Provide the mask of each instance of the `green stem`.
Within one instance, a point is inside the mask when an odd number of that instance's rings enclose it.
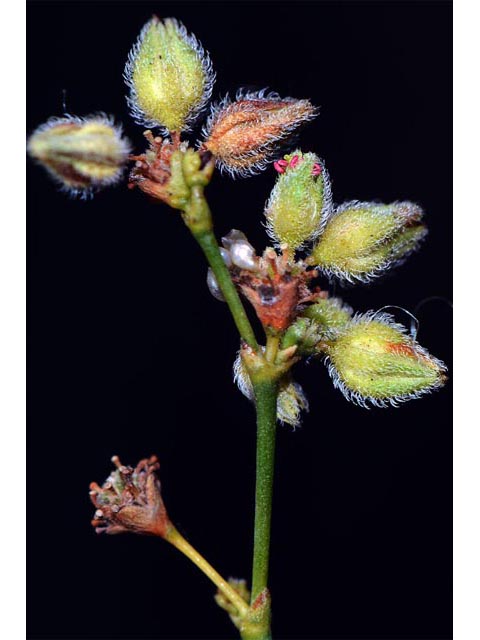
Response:
[[[222,293],[229,308],[241,337],[252,349],[257,350],[258,346],[256,338],[253,330],[237,291],[233,283],[228,269],[224,261],[214,234],[212,230],[208,229],[199,232],[191,231],[203,251],[212,270]]]
[[[196,565],[217,587],[223,594],[237,609],[240,615],[245,616],[249,610],[248,604],[232,587],[206,560],[178,531],[172,524],[166,536],[166,540],[178,549]]]
[[[277,401],[277,382],[270,379],[261,379],[252,382],[256,400],[257,420],[256,486],[255,522],[254,529],[254,548],[251,604],[267,586],[268,580],[271,520],[273,488]]]

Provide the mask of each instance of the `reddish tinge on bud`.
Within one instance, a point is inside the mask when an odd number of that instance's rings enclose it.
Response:
[[[202,146],[213,154],[220,169],[229,173],[234,177],[239,176],[245,177],[259,172],[265,168],[278,152],[280,144],[290,137],[302,124],[314,118],[318,112],[308,100],[299,100],[288,97],[283,99],[276,93],[267,93],[263,90],[258,92],[245,92],[241,90],[236,95],[236,100],[232,101],[228,96],[218,104],[212,106],[210,116],[204,129],[205,139]]]
[[[160,482],[155,472],[160,468],[156,455],[141,460],[135,468],[122,465],[118,457],[113,455],[112,460],[116,467],[101,487],[96,483],[90,484],[90,498],[96,509],[92,523],[97,533],[117,534],[127,532],[165,537],[172,526],[169,519],[162,499]]]

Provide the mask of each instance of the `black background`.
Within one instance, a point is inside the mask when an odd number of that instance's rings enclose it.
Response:
[[[41,168],[28,163],[29,524],[29,639],[228,638],[236,631],[212,600],[213,590],[207,580],[170,546],[155,539],[130,536],[96,537],[90,525],[89,481],[106,479],[114,452],[128,464],[154,452],[161,458],[164,494],[171,516],[192,543],[225,575],[250,576],[254,475],[254,411],[232,384],[231,366],[239,343],[226,308],[207,293],[203,259],[177,214],[122,186],[103,192],[90,202],[73,201],[60,194]],[[52,115],[61,115],[64,89],[67,112],[83,115],[100,110],[114,114],[138,149],[142,148],[141,130],[129,119],[121,73],[129,49],[150,13],[180,18],[211,53],[218,79],[214,96],[244,86],[275,89],[282,95],[311,98],[322,114],[301,133],[302,149],[316,151],[326,162],[332,178],[335,201],[411,199],[425,207],[430,233],[422,250],[392,276],[370,287],[353,287],[343,297],[360,312],[394,303],[411,311],[428,296],[451,297],[451,5],[437,2],[171,3],[29,3],[28,15],[28,132]],[[273,528],[271,582],[274,607],[273,627],[275,638],[450,638],[451,630],[451,382],[440,392],[396,409],[366,411],[347,403],[333,387],[322,364],[314,362],[298,367],[297,378],[308,392],[311,408],[301,429],[279,428]],[[271,168],[259,177],[234,181],[217,174],[208,190],[219,236],[233,227],[242,229],[259,251],[266,245],[261,211],[276,176]],[[419,309],[419,342],[451,366],[451,308],[437,298]]]

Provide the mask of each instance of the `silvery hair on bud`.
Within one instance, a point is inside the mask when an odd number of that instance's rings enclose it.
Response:
[[[311,106],[311,111],[293,124],[284,127],[282,132],[256,148],[238,157],[242,159],[256,158],[259,154],[264,156],[245,167],[233,167],[220,158],[216,158],[216,164],[221,173],[227,173],[231,178],[248,177],[259,174],[267,168],[288,142],[293,145],[292,135],[300,126],[312,120],[318,115],[319,108]],[[309,100],[301,100],[290,97],[283,98],[276,92],[264,88],[255,92],[241,87],[236,93],[234,101],[228,93],[218,101],[210,105],[210,113],[202,129],[203,140],[199,141],[198,146],[202,146],[208,139],[215,124],[224,111],[231,106],[233,110],[237,110],[237,104],[245,101],[252,102],[251,108],[253,112],[256,108],[252,101],[270,101],[300,103],[307,103]],[[243,109],[249,109],[248,105],[242,104]]]
[[[339,390],[347,400],[366,409],[370,409],[373,406],[379,408],[397,407],[401,404],[413,399],[417,399],[443,386],[442,381],[437,381],[425,388],[407,394],[395,395],[391,397],[381,399],[370,396],[365,396],[358,392],[348,388],[341,378],[335,366],[328,355],[324,357],[324,361],[335,388]],[[396,322],[391,314],[371,310],[364,313],[358,313],[350,320],[349,325],[367,324],[373,322],[379,322],[388,326],[410,337],[415,352],[424,357],[437,366],[440,372],[446,372],[447,368],[444,362],[434,357],[430,353],[411,338],[407,329],[402,325]]]
[[[183,128],[183,132],[189,132],[196,121],[207,106],[210,101],[216,76],[208,51],[205,50],[200,42],[193,33],[189,33],[183,23],[173,17],[162,20],[155,19],[160,23],[169,20],[175,27],[180,36],[192,49],[201,63],[204,75],[204,87],[203,94],[200,100],[191,110],[187,117]],[[168,130],[162,123],[148,117],[139,105],[138,97],[133,78],[137,57],[141,48],[144,38],[150,27],[153,19],[151,19],[142,27],[141,31],[129,53],[123,74],[124,80],[129,89],[127,100],[131,115],[136,123],[147,128],[154,128],[159,129],[161,134],[165,136],[169,134]]]

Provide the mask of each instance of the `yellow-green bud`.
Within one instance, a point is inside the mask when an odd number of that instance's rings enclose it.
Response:
[[[277,399],[277,419],[281,422],[296,427],[300,426],[302,410],[309,410],[308,400],[301,386],[292,380],[290,376],[286,375],[279,383],[279,391]],[[249,400],[254,401],[254,391],[247,370],[239,352],[233,366],[234,380],[242,394],[246,396]]]
[[[337,331],[341,329],[350,321],[353,311],[348,305],[344,304],[341,298],[333,297],[320,299],[314,304],[309,306],[302,312],[302,316],[311,319],[326,332]]]
[[[193,34],[188,34],[184,26],[172,17],[161,21],[155,15],[143,28],[138,39],[129,55],[124,74],[125,81],[130,88],[129,105],[136,122],[149,128],[160,127],[164,133],[187,131],[211,98],[214,79],[214,74],[209,56]]]
[[[314,248],[307,262],[318,266],[325,274],[349,281],[367,281],[400,262],[416,249],[427,232],[425,227],[419,223],[423,215],[422,208],[410,202],[396,202],[389,205],[353,201],[338,207],[326,224],[318,243]]]
[[[121,176],[130,150],[129,143],[123,138],[121,129],[113,125],[113,120],[103,116],[94,116],[83,118],[71,116],[60,118],[53,118],[36,129],[29,139],[27,148],[30,155],[42,165],[61,184],[62,188],[74,196],[78,195],[85,198],[102,188],[115,183]]]
[[[366,408],[369,403],[379,407],[396,406],[400,403],[420,396],[442,386],[446,380],[444,363],[432,356],[406,333],[404,326],[395,323],[390,315],[371,312],[357,316],[346,326],[337,339],[330,344],[327,350],[327,361],[329,372],[333,380],[335,387],[339,388],[346,398]]]
[[[320,233],[322,220],[328,213],[331,206],[331,191],[329,177],[323,162],[313,153],[303,153],[299,150],[295,150],[292,154],[284,156],[283,160],[275,162],[275,167],[280,174],[267,202],[265,213],[267,220],[267,227],[270,237],[278,244],[285,244],[293,250],[300,249],[305,243],[314,239]]]

